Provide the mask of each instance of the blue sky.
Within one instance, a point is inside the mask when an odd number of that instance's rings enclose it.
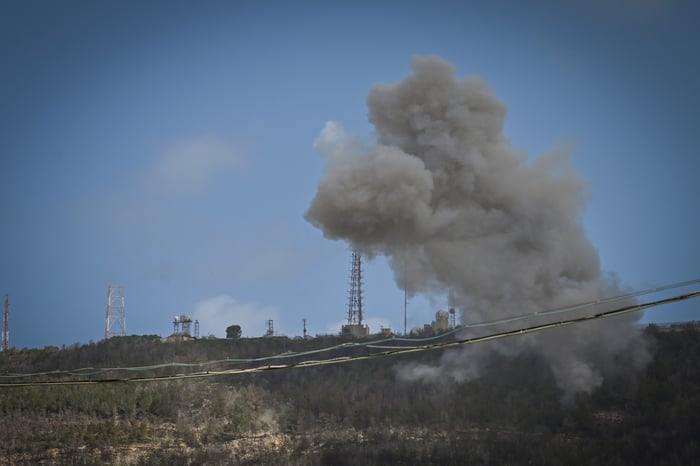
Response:
[[[372,139],[364,98],[376,82],[396,82],[408,74],[412,55],[438,55],[455,64],[460,77],[473,74],[483,77],[508,108],[505,132],[514,145],[534,159],[561,142],[573,144],[572,163],[589,183],[591,199],[582,220],[606,270],[615,271],[631,290],[700,278],[700,250],[696,202],[700,197],[697,126],[700,121],[697,6],[692,2],[645,1],[344,2],[12,1],[0,3],[0,141],[0,294],[9,293],[12,306],[11,344],[21,349],[102,339],[109,283],[125,286],[127,333],[169,335],[173,315],[185,313],[200,319],[202,333],[223,336],[226,324],[240,323],[246,336],[261,335],[269,318],[279,333],[300,336],[304,317],[311,334],[333,331],[345,317],[350,254],[346,244],[330,241],[303,219],[322,173],[322,162],[311,146],[327,120],[338,120],[349,132]],[[382,257],[365,266],[366,315],[372,326],[403,327],[403,297]],[[645,321],[700,320],[699,304],[692,301],[648,310]],[[409,327],[430,321],[444,297],[414,297],[409,305]]]

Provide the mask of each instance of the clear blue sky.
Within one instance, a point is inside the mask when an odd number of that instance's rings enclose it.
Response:
[[[322,162],[311,146],[327,120],[338,120],[352,133],[372,138],[364,97],[377,82],[396,82],[409,73],[410,56],[437,54],[456,65],[459,77],[475,74],[485,79],[508,108],[506,131],[513,144],[535,158],[560,142],[573,142],[572,163],[590,184],[591,201],[582,220],[606,270],[616,271],[629,288],[638,289],[700,277],[697,205],[700,195],[697,129],[700,119],[699,8],[695,2],[657,0],[429,2],[20,1],[6,0],[0,4],[0,293],[11,295],[11,344],[21,349],[102,339],[109,283],[125,286],[127,333],[168,335],[173,315],[185,313],[200,319],[203,334],[223,335],[226,324],[241,323],[246,337],[263,334],[266,319],[274,319],[277,332],[300,336],[303,317],[311,334],[331,331],[345,318],[350,257],[346,244],[328,241],[303,218],[322,174]],[[366,265],[366,316],[377,331],[380,324],[403,328],[403,298],[383,258]],[[691,302],[648,310],[645,321],[700,320],[700,303]],[[409,326],[427,323],[444,303],[441,297],[415,297],[409,305]]]

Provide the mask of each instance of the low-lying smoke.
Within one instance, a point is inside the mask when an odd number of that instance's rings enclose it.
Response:
[[[598,255],[582,228],[581,215],[588,199],[587,185],[569,165],[569,149],[561,146],[532,162],[502,134],[506,108],[479,77],[454,78],[454,66],[437,57],[415,57],[411,63],[413,73],[398,83],[375,85],[368,95],[369,119],[376,129],[377,144],[368,148],[346,133],[338,123],[328,121],[314,147],[325,156],[326,172],[305,217],[328,238],[345,240],[368,256],[385,255],[391,264],[397,284],[411,293],[448,293],[451,305],[461,308],[463,324],[513,316],[585,302],[622,293],[616,279],[601,273]],[[399,372],[402,379],[431,379],[447,376],[461,381],[478,377],[485,353],[516,354],[529,348],[547,359],[559,386],[568,394],[594,389],[612,368],[609,356],[626,348],[631,359],[640,363],[647,357],[633,323],[638,315],[585,324],[445,353],[439,366],[404,365]]]

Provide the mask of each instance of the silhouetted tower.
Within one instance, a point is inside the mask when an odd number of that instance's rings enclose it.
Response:
[[[307,335],[307,329],[306,325],[307,319],[305,318],[302,319],[303,323],[303,338],[306,339]]]
[[[194,324],[194,328],[195,338],[198,339],[199,339],[200,335],[200,325],[198,320],[195,320]]]
[[[2,344],[2,350],[5,351],[9,350],[10,346],[9,341],[9,314],[10,308],[9,299],[9,295],[6,294],[4,305],[3,323]]]
[[[363,317],[362,274],[362,266],[361,255],[359,251],[353,249],[352,254],[352,259],[350,280],[350,284],[348,304],[348,325],[361,325]]]
[[[105,340],[113,336],[126,336],[124,293],[124,287],[120,286],[109,285],[108,292],[108,301],[106,317]]]
[[[271,319],[267,321],[267,331],[265,336],[273,336],[274,334],[274,323],[272,319]]]

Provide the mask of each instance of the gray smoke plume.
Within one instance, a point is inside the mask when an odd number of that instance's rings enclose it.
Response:
[[[328,121],[314,147],[325,156],[326,172],[305,217],[328,238],[344,240],[368,256],[383,255],[389,259],[398,286],[412,293],[448,293],[451,305],[460,308],[464,325],[573,305],[623,293],[616,279],[601,273],[598,255],[582,228],[581,213],[588,200],[587,184],[571,169],[568,148],[562,146],[531,162],[524,153],[515,150],[503,133],[506,108],[479,77],[454,78],[454,66],[437,57],[415,57],[411,63],[413,73],[397,84],[376,84],[367,97],[370,121],[376,128],[377,145],[366,147],[345,132],[338,123]],[[525,349],[535,350],[547,359],[559,386],[567,394],[594,389],[613,368],[609,362],[612,355],[625,349],[633,364],[642,364],[647,357],[632,316],[598,321],[445,353],[439,366],[404,365],[398,374],[405,379],[430,379],[447,376],[461,381],[478,377],[486,353],[517,354]],[[513,325],[486,328],[482,334],[506,329]],[[514,325],[533,325],[543,320],[528,320]]]

